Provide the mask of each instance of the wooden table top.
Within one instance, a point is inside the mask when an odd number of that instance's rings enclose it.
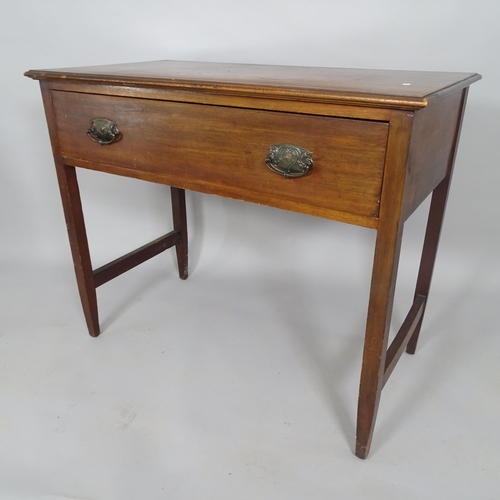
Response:
[[[307,101],[340,102],[353,105],[381,106],[396,109],[418,109],[424,107],[431,101],[467,86],[481,78],[477,73],[470,73],[353,69],[318,67],[282,66],[245,64],[169,61],[145,62],[47,70],[31,70],[25,73],[30,78],[41,80],[83,81],[111,85],[130,85],[144,87],[162,87],[171,89],[204,91],[235,95],[296,99]]]

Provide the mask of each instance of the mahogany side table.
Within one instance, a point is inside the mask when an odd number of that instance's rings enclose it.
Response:
[[[368,455],[381,391],[404,350],[414,354],[425,310],[453,168],[468,89],[481,75],[466,73],[416,72],[159,61],[153,62],[66,69],[28,71],[26,75],[40,82],[80,295],[90,335],[99,335],[96,288],[166,249],[175,246],[181,280],[188,276],[188,248],[186,224],[185,189],[253,202],[371,228],[377,231],[359,394],[355,455],[363,459]],[[150,243],[98,269],[92,268],[75,167],[91,169],[171,185],[174,230]],[[407,219],[429,194],[433,194],[413,303],[396,337],[388,348],[388,338],[403,227]]]

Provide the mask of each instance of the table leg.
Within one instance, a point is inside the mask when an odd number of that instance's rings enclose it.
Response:
[[[176,245],[176,251],[179,273],[179,277],[184,280],[188,278],[188,245],[187,222],[185,196],[185,190],[173,187],[171,187],[171,191],[172,209],[174,230],[179,231],[179,236]]]
[[[432,199],[429,214],[421,259],[415,292],[415,296],[419,295],[428,297],[438,246],[451,179],[448,175],[435,189],[432,195]],[[416,328],[409,341],[406,349],[407,353],[414,355],[425,310],[424,304],[424,310]]]
[[[355,455],[362,459],[366,458],[369,452],[382,389],[384,385],[384,375],[390,324],[392,312],[396,278],[400,252],[402,235],[402,225],[397,224],[393,230],[379,230],[377,235],[370,295],[359,393]]]
[[[67,166],[56,160],[56,168],[71,249],[77,282],[84,313],[90,336],[97,337],[100,332],[97,303],[96,288],[93,273],[87,237],[80,195],[75,167]]]
[[[409,140],[412,128],[413,115],[405,112],[395,112],[392,117],[388,141],[385,171],[381,199],[368,311],[359,394],[355,454],[360,458],[366,458],[369,452],[380,398],[385,381],[385,368],[390,325],[404,222],[403,213],[407,156],[409,151]]]
[[[171,188],[172,208],[174,230],[159,238],[93,271],[90,255],[76,171],[75,167],[65,165],[61,162],[56,161],[56,168],[75,270],[79,292],[86,321],[90,335],[94,337],[98,336],[100,332],[97,302],[96,288],[101,285],[167,249],[175,245],[177,254],[179,273],[180,279],[186,279],[188,275],[188,247],[185,193],[184,189]]]

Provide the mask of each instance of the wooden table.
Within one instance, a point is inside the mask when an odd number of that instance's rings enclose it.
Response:
[[[476,74],[367,70],[158,61],[154,62],[67,69],[28,71],[25,75],[40,81],[81,300],[90,335],[99,335],[96,288],[168,248],[176,247],[180,279],[188,277],[188,248],[186,224],[185,189],[234,198],[376,229],[377,233],[359,395],[356,446],[356,455],[362,459],[368,455],[381,392],[403,351],[414,354],[425,310],[469,85],[481,78]],[[173,230],[160,238],[98,269],[92,268],[75,167],[86,168],[171,185]],[[431,192],[432,199],[414,300],[404,323],[388,348],[388,337],[404,222]]]

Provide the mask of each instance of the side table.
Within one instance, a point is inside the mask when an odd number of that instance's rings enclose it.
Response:
[[[180,279],[188,278],[188,247],[186,223],[185,189],[234,198],[372,228],[377,231],[358,404],[356,455],[363,459],[368,455],[382,389],[404,350],[414,354],[427,301],[468,91],[468,87],[480,78],[479,74],[368,70],[159,61],[144,63],[50,70],[31,70],[25,75],[40,82],[81,300],[90,335],[99,335],[96,288],[168,248],[176,247]],[[98,269],[92,268],[75,167],[91,169],[171,185],[173,231]],[[404,222],[429,194],[433,194],[413,303],[395,339],[387,346]]]

